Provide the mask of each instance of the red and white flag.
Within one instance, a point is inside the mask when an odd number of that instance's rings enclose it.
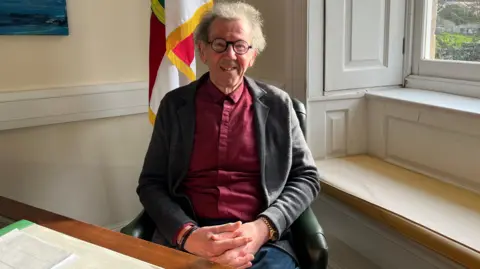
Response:
[[[174,89],[187,84],[196,79],[195,52],[193,33],[201,18],[204,13],[213,7],[213,0],[151,0],[151,7],[152,11],[150,25],[149,73],[149,120],[154,123],[160,102],[166,93]]]

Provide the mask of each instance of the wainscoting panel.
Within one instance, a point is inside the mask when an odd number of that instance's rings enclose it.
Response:
[[[327,155],[332,157],[341,156],[345,156],[347,153],[347,147],[348,127],[347,122],[348,114],[348,110],[340,110],[338,111],[327,111],[326,116],[327,119],[326,124],[326,137],[327,145],[326,143],[327,151]]]
[[[480,155],[480,115],[458,112],[406,102],[370,97],[366,99],[368,104],[368,152],[382,159],[465,188],[475,191],[480,192],[480,169],[479,165]]]
[[[367,141],[366,116],[366,101],[361,97],[348,99],[324,100],[309,101],[308,106],[308,130],[307,139],[315,159],[340,157],[350,155],[365,153]]]

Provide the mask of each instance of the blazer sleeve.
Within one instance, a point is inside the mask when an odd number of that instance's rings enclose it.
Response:
[[[302,131],[291,101],[289,99],[289,109],[291,145],[291,166],[287,181],[281,193],[275,201],[263,212],[260,215],[268,218],[275,227],[280,237],[291,225],[308,207],[316,198],[320,191],[320,176],[311,152],[306,142],[305,137]]]
[[[167,128],[169,104],[168,93],[162,100],[157,114],[153,130],[141,173],[139,179],[139,183],[137,189],[137,193],[144,208],[155,223],[158,230],[165,238],[174,241],[174,238],[178,231],[185,223],[195,223],[170,196],[169,190],[168,177],[169,142]],[[171,243],[176,246],[176,241]]]

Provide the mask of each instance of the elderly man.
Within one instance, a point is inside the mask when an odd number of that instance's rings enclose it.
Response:
[[[320,190],[319,175],[301,130],[289,96],[280,89],[251,79],[244,74],[265,46],[260,13],[251,6],[244,3],[217,3],[212,10],[205,14],[197,28],[194,36],[202,61],[209,67],[209,72],[196,81],[167,93],[161,102],[137,191],[144,208],[153,219],[157,227],[153,242],[180,249],[216,262],[238,268],[297,268],[296,258],[289,242],[289,227],[317,196]]]

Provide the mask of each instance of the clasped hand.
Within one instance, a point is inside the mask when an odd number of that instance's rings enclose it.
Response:
[[[254,221],[243,224],[239,222],[215,226],[209,226],[200,228],[194,231],[186,241],[185,248],[188,252],[208,259],[215,262],[240,269],[251,267],[254,256],[261,246],[267,242],[268,238],[268,227],[260,220]]]

